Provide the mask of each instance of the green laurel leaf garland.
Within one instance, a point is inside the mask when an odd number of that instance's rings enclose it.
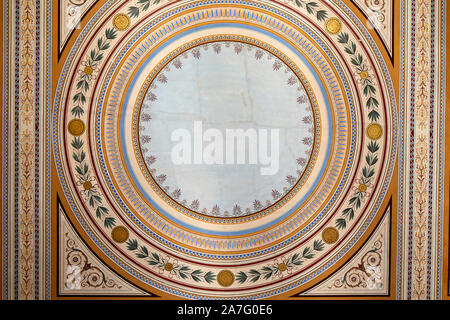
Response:
[[[134,252],[137,258],[146,260],[149,265],[157,268],[162,271],[165,271],[173,274],[181,279],[191,279],[196,282],[202,282],[211,283],[216,280],[216,274],[211,271],[206,272],[200,269],[192,269],[191,267],[184,265],[173,264],[169,262],[169,260],[165,258],[161,255],[156,253],[149,252],[147,247],[139,245],[136,239],[130,240],[127,241],[127,250]]]
[[[324,21],[328,16],[328,15],[327,11],[322,9],[318,10],[319,5],[316,2],[312,1],[299,0],[295,0],[296,5],[301,8],[306,8],[307,12],[312,15],[316,14],[315,15],[318,21]]]
[[[342,212],[342,216],[336,220],[335,224],[337,228],[341,230],[347,228],[347,222],[352,220],[354,217],[355,211],[360,208],[365,196],[365,191],[358,188],[350,199],[348,203],[349,207],[348,207]],[[377,154],[376,154],[380,147],[378,143],[371,141],[367,147],[369,152],[366,156],[360,179],[360,184],[367,186],[371,181],[375,173],[373,166],[378,162],[378,158]]]
[[[252,269],[246,272],[241,271],[236,274],[236,281],[241,284],[242,284],[248,281],[253,283],[258,281],[262,279],[267,280],[280,274],[284,272],[289,271],[298,266],[300,266],[307,260],[313,259],[318,252],[323,251],[325,245],[322,240],[315,240],[313,246],[305,247],[301,253],[296,253],[288,258],[286,261],[281,264],[273,264],[265,266],[260,269]]]
[[[130,17],[135,18],[139,17],[140,13],[148,10],[152,4],[154,5],[159,4],[161,0],[140,0],[137,2],[137,6],[130,6],[128,10],[128,15],[129,13]]]
[[[357,52],[357,48],[355,42],[351,41],[349,37],[348,33],[342,32],[337,36],[338,42],[344,45],[344,50],[351,58],[351,63],[360,74],[364,72],[368,73],[368,68],[361,54]],[[379,102],[376,98],[375,95],[377,91],[374,84],[372,79],[370,77],[366,77],[362,79],[363,94],[366,98],[366,106],[370,111],[368,116],[371,121],[376,122],[380,119],[380,115],[377,109],[379,106]]]
[[[377,109],[380,104],[376,97],[377,90],[373,81],[368,75],[368,68],[361,53],[357,53],[357,46],[355,42],[351,41],[348,33],[344,32],[340,32],[337,36],[338,43],[344,45],[344,50],[350,57],[350,61],[360,75],[367,72],[367,76],[361,77],[362,83],[362,92],[366,99],[366,107],[370,110],[368,116],[369,120],[375,123],[380,119],[380,115]],[[375,174],[374,166],[379,160],[377,153],[380,147],[378,143],[373,141],[368,144],[367,149],[369,152],[366,156],[365,160],[366,162],[362,170],[360,179],[361,183],[366,185],[370,183]],[[347,208],[342,212],[341,217],[336,220],[335,224],[337,228],[341,230],[347,228],[347,222],[352,220],[355,215],[355,210],[361,207],[364,197],[364,192],[358,189],[349,200]],[[318,21],[324,21],[328,16],[327,10],[319,10],[317,3],[313,1],[295,0],[296,5],[301,8],[305,8],[309,14],[315,14]],[[252,279],[259,279],[260,274],[255,270],[251,273]],[[239,273],[240,280],[246,279],[244,273]],[[265,272],[269,273],[268,268]]]
[[[85,67],[80,72],[81,74],[76,85],[77,90],[72,99],[76,106],[70,111],[75,118],[80,118],[85,113],[84,106],[87,100],[86,95],[90,88],[94,70],[104,58],[104,51],[110,48],[112,40],[117,39],[117,31],[113,28],[108,28],[103,35],[97,40],[96,47],[92,49],[88,55]],[[100,193],[94,188],[90,188],[84,191],[90,207],[94,208],[96,217],[103,221],[105,228],[110,229],[116,225],[116,221],[114,217],[108,217],[110,210],[103,205],[103,200]],[[86,161],[86,153],[83,149],[84,143],[79,137],[75,137],[71,144],[74,150],[72,154],[72,157],[76,163],[75,167],[76,175],[82,184],[90,182],[91,178],[89,171],[89,166]]]
[[[76,175],[82,185],[86,183],[91,184],[91,177],[89,171],[89,166],[85,161],[86,157],[86,153],[82,149],[84,145],[84,141],[80,137],[76,137],[72,140],[71,144],[74,149],[72,157],[76,163],[75,167]],[[90,187],[84,191],[88,202],[90,206],[95,210],[97,218],[103,220],[104,226],[109,229],[113,228],[116,224],[115,218],[111,217],[108,217],[109,213],[109,209],[103,206],[103,202],[102,198],[98,192],[95,188]]]
[[[365,73],[365,77],[361,77],[362,83],[362,90],[363,94],[366,99],[366,107],[370,110],[368,115],[369,119],[372,123],[376,123],[380,119],[380,115],[378,111],[379,103],[376,97],[377,90],[373,81],[368,75],[368,68],[361,54],[357,52],[357,48],[356,43],[350,40],[348,33],[342,32],[337,36],[338,42],[344,45],[344,50],[351,58],[351,62],[360,75]],[[371,141],[367,146],[368,153],[365,158],[365,163],[361,172],[360,179],[360,185],[367,187],[371,182],[375,174],[375,171],[374,167],[379,160],[377,152],[379,151],[380,146],[376,141]],[[355,211],[361,207],[365,197],[365,190],[358,187],[349,200],[347,208],[343,210],[340,218],[336,219],[335,224],[336,228],[342,230],[346,228],[348,222],[354,219]]]
[[[111,40],[117,39],[117,31],[113,28],[109,28],[105,30],[105,35],[101,37],[97,40],[97,46],[91,50],[88,56],[85,68],[81,71],[81,75],[78,80],[76,87],[77,91],[71,100],[75,103],[75,107],[71,110],[73,117],[80,118],[85,112],[83,108],[87,100],[86,96],[86,92],[90,90],[90,82],[92,79],[92,73],[94,69],[104,57],[104,51],[110,48]]]

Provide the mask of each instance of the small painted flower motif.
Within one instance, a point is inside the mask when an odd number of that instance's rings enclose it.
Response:
[[[257,49],[255,53],[255,58],[256,60],[260,60],[263,56],[264,52],[262,50],[258,49]]]
[[[174,269],[174,267],[172,263],[168,262],[164,264],[164,270],[170,272]]]
[[[156,177],[157,182],[161,184],[165,182],[167,178],[168,177],[164,174],[162,174]]]
[[[201,55],[200,49],[198,48],[196,48],[192,50],[192,54],[194,58],[199,59]]]
[[[302,167],[306,165],[307,163],[307,159],[305,158],[298,158],[297,161],[298,165],[302,166]]]
[[[146,144],[150,142],[151,141],[151,137],[147,135],[143,135],[141,138],[141,143]]]
[[[370,195],[370,193],[369,189],[371,189],[375,186],[372,183],[365,181],[362,179],[356,179],[355,182],[356,182],[356,186],[352,187],[352,189],[355,193],[359,193],[363,199]]]
[[[149,93],[147,96],[148,100],[150,100],[152,102],[156,101],[157,99],[156,95],[154,93],[150,92]]]
[[[96,181],[95,178],[91,177],[87,177],[87,179],[82,179],[78,181],[77,180],[77,185],[82,186],[83,190],[80,192],[83,199],[87,201],[88,200],[90,195],[98,192],[98,185],[94,183]]]
[[[302,139],[303,144],[308,145],[306,146],[311,146],[313,142],[313,139],[310,137],[306,137]]]
[[[199,200],[196,200],[192,201],[192,202],[190,206],[193,210],[198,210],[199,206],[200,205]]]
[[[275,259],[273,262],[273,267],[276,271],[273,276],[275,278],[283,278],[284,276],[292,274],[292,273],[294,269],[290,263],[289,265],[289,258],[283,256],[283,257]]]
[[[305,155],[309,156],[307,157],[311,156],[312,152],[312,148],[308,148],[305,152],[304,151]],[[311,138],[310,138],[311,140],[313,139]]]
[[[297,102],[300,104],[306,103],[307,99],[305,95],[302,95],[297,98]]]
[[[146,161],[148,165],[151,165],[155,163],[157,159],[155,156],[148,156],[147,158],[146,156]]]
[[[93,186],[91,182],[89,181],[87,181],[83,183],[83,188],[87,191],[91,190]]]
[[[181,69],[183,65],[180,59],[178,58],[174,60],[173,65],[174,65],[176,69]]]
[[[253,203],[254,210],[258,210],[262,209],[263,206],[262,205],[260,201],[259,200],[255,200]]]
[[[241,207],[239,205],[235,205],[233,208],[233,213],[234,215],[238,215],[242,214]]]
[[[243,49],[243,45],[241,44],[235,44],[234,46],[234,50],[236,54],[240,54],[241,53]]]
[[[178,260],[168,256],[167,256],[161,261],[161,265],[159,268],[159,273],[161,274],[166,272],[171,279],[175,276],[179,278],[178,272],[177,271],[180,267]]]
[[[277,71],[282,67],[282,63],[278,60],[276,60],[273,64],[273,70]]]
[[[211,213],[214,215],[218,215],[220,213],[220,209],[218,205],[215,205],[212,210]]]
[[[220,43],[216,43],[213,45],[213,49],[216,54],[220,54],[222,49],[222,45]]]
[[[277,266],[279,271],[281,272],[285,272],[287,270],[287,266],[283,261],[281,264],[280,262]]]
[[[177,200],[180,198],[181,194],[181,189],[177,188],[179,189],[174,190],[171,195],[172,195],[173,198]]]
[[[162,83],[167,83],[168,79],[167,78],[164,74],[161,73],[158,77],[157,80]]]
[[[305,116],[302,120],[303,123],[308,124],[312,124],[313,120],[312,116],[308,115],[309,116]]]
[[[291,175],[288,175],[286,178],[286,180],[290,185],[294,185],[296,182],[297,181],[296,178]]]
[[[77,73],[80,74],[82,76],[86,76],[88,80],[89,79],[94,80],[97,78],[93,75],[98,72],[98,67],[97,67],[89,62],[82,62],[81,65],[83,68]]]
[[[290,86],[295,85],[297,83],[297,79],[296,77],[292,75],[292,76],[289,77],[287,81],[287,84]]]
[[[277,190],[272,190],[272,196],[274,200],[276,200],[280,198],[281,197],[281,193]]]
[[[151,120],[152,119],[151,115],[147,113],[143,113],[141,117],[141,121],[143,122],[147,122]]]

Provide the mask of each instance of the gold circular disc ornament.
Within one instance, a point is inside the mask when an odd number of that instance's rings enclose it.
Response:
[[[322,233],[322,238],[324,242],[328,244],[332,244],[336,242],[339,238],[339,234],[338,230],[332,227],[329,227],[325,229],[324,230]]]
[[[116,227],[112,230],[111,235],[113,240],[118,243],[123,243],[127,241],[129,237],[129,232],[126,228],[122,226],[117,226],[119,227]]]
[[[113,20],[113,25],[117,30],[122,31],[126,30],[130,25],[130,18],[125,14],[119,14],[115,16]]]
[[[382,126],[376,123],[372,123],[367,127],[366,132],[368,137],[373,140],[377,140],[380,139],[383,134],[383,131]]]
[[[342,24],[340,20],[336,18],[331,18],[326,21],[326,29],[329,33],[334,34],[336,34],[340,32],[342,28]]]
[[[228,287],[232,285],[234,283],[235,277],[233,273],[231,271],[227,270],[223,270],[222,272],[221,270],[217,276],[217,281],[220,285],[224,287]]]
[[[83,121],[79,119],[74,119],[70,121],[68,125],[68,130],[71,135],[75,136],[79,136],[84,133],[85,129],[85,125]]]

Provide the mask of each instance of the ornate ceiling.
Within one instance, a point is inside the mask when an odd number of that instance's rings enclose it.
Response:
[[[17,12],[19,29],[3,26],[3,34],[17,35],[18,43],[3,56],[5,74],[2,82],[5,102],[10,107],[3,113],[3,176],[8,181],[3,188],[2,286],[4,299],[67,299],[89,297],[168,299],[300,299],[350,297],[385,299],[439,299],[448,298],[448,208],[445,154],[445,1],[292,1],[228,0],[36,1],[22,1],[21,6],[3,7],[6,18]],[[229,147],[228,134],[239,129],[249,138]],[[188,143],[188,152],[175,144],[176,140]],[[251,149],[240,158],[245,141]],[[278,142],[266,148],[264,141]]]

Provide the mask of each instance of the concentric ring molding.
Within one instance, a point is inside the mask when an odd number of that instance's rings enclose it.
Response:
[[[289,60],[283,65],[285,57],[275,56],[279,51],[266,44],[255,39],[237,35],[224,34],[204,37],[189,42],[169,53],[162,61],[162,68],[158,66],[150,72],[150,77],[145,82],[139,93],[136,105],[133,112],[132,125],[132,135],[134,156],[138,159],[138,163],[147,181],[161,197],[165,201],[177,208],[182,207],[178,211],[211,223],[225,223],[232,224],[255,220],[259,217],[269,214],[269,209],[278,203],[283,204],[290,195],[293,189],[299,190],[309,174],[317,158],[321,135],[321,127],[331,127],[331,123],[325,125],[321,122],[316,100],[305,77],[295,65]],[[170,191],[166,191],[155,179],[156,173],[150,173],[151,166],[144,160],[143,147],[148,148],[142,141],[142,133],[137,129],[141,127],[143,113],[151,115],[153,109],[150,104],[157,104],[160,100],[154,93],[162,76],[166,79],[165,73],[169,73],[174,69],[183,69],[183,60],[189,61],[190,56],[196,60],[201,59],[202,55],[214,52],[218,59],[223,47],[225,51],[231,52],[233,46],[235,51],[231,53],[232,59],[238,57],[241,49],[247,60],[255,51],[254,62],[266,62],[273,65],[271,72],[277,73],[280,69],[274,69],[276,64],[277,68],[284,69],[284,75],[296,83],[284,87],[297,87],[290,90],[297,93],[296,99],[305,92],[307,101],[306,109],[312,109],[302,116],[312,117],[312,131],[313,139],[311,151],[307,154],[298,154],[297,157],[306,156],[307,165],[302,170],[297,181],[289,186],[278,199],[271,201],[270,205],[265,205],[249,213],[245,212],[239,215],[231,213],[230,217],[225,219],[219,215],[201,212],[197,209],[189,209],[189,205],[181,203],[169,195]],[[150,96],[154,101],[147,100],[145,106],[143,101]],[[279,97],[284,94],[272,92],[274,96]],[[299,145],[296,140],[301,141],[301,137],[296,137],[295,144]],[[292,99],[291,104],[300,104]],[[298,114],[294,119],[303,119]],[[277,109],[277,105],[273,103],[272,108]],[[270,74],[267,74],[265,78],[270,79]],[[148,120],[144,123],[152,123],[153,121]],[[203,207],[201,200],[198,207]],[[128,121],[120,121],[126,125]],[[288,173],[295,173],[295,169]],[[224,208],[224,210],[231,210],[231,208]],[[147,98],[140,99],[141,95]],[[299,125],[302,121],[296,121]],[[214,48],[209,50],[210,45]],[[291,144],[290,148],[296,147]],[[294,144],[294,141],[288,142]]]
[[[231,258],[231,256],[226,256],[226,258]],[[246,255],[245,255],[243,256],[248,256]],[[277,245],[277,247],[278,247],[278,246]],[[266,250],[266,252],[267,252],[267,251]],[[242,256],[242,255],[241,254],[241,256]]]

